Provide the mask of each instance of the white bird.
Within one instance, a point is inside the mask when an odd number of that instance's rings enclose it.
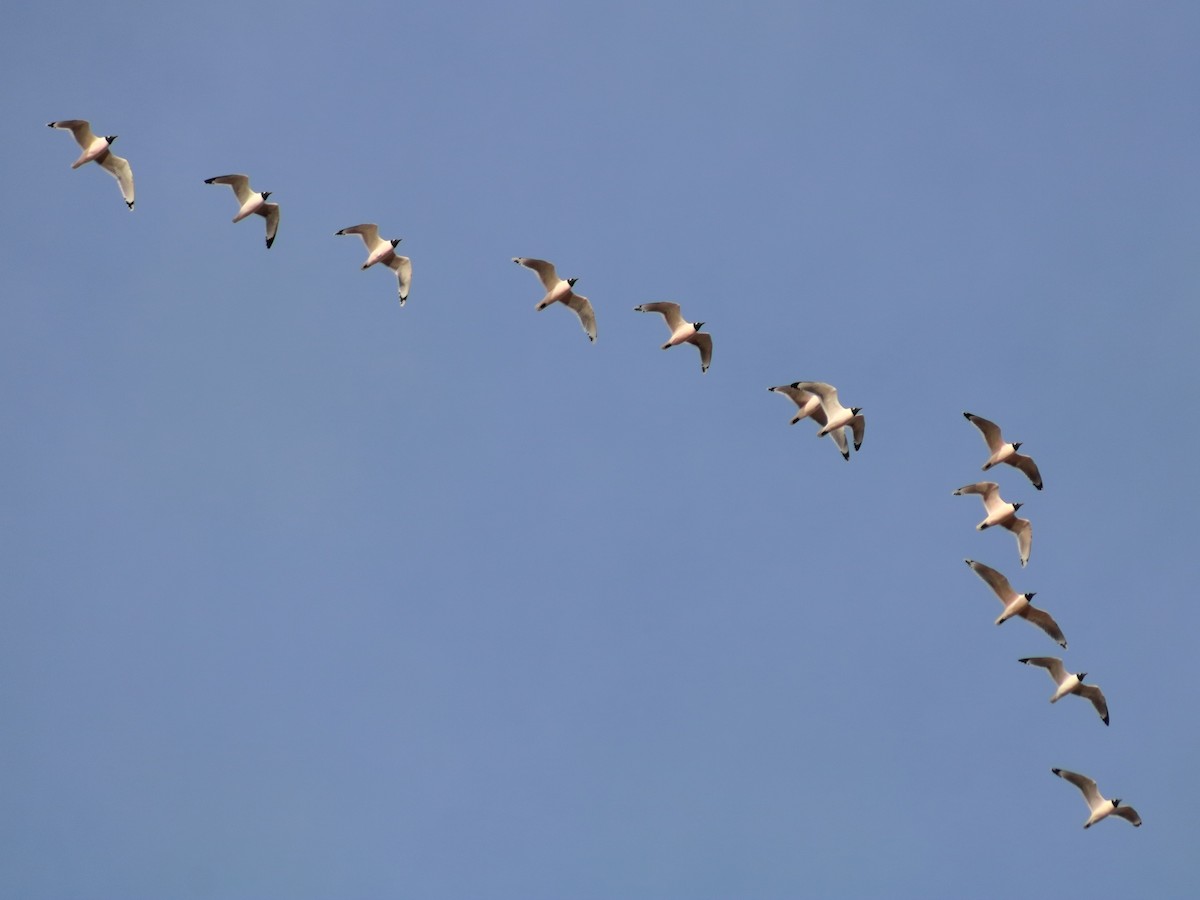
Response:
[[[231,174],[205,179],[205,184],[224,184],[230,186],[240,204],[239,211],[232,220],[234,224],[254,213],[266,218],[266,247],[270,249],[275,238],[279,222],[279,204],[265,202],[272,192],[268,191],[259,193],[251,190],[248,176],[243,174]]]
[[[789,397],[798,408],[796,415],[792,418],[789,424],[793,425],[805,418],[811,418],[823,427],[828,421],[819,397],[811,392],[798,389],[789,384],[771,387],[767,390]],[[832,433],[835,444],[845,459],[849,460],[849,453],[843,428]]]
[[[1063,648],[1067,648],[1067,642],[1059,626],[1050,614],[1043,610],[1035,607],[1030,602],[1037,592],[1018,594],[1004,575],[989,566],[967,558],[965,563],[982,579],[986,582],[1004,605],[1004,610],[994,623],[1000,626],[1011,617],[1016,616],[1023,618],[1044,631]]]
[[[666,301],[642,304],[633,309],[639,312],[658,313],[662,315],[671,334],[667,342],[662,345],[661,349],[665,350],[685,342],[692,343],[700,350],[702,373],[706,372],[710,365],[712,354],[712,335],[698,331],[705,322],[686,322],[683,318],[678,303]]]
[[[1019,662],[1047,669],[1050,676],[1058,687],[1049,702],[1053,704],[1063,697],[1073,693],[1090,701],[1100,716],[1105,725],[1109,725],[1109,713],[1104,695],[1098,686],[1083,684],[1083,679],[1087,673],[1068,673],[1060,658],[1051,657],[1020,658]]]
[[[513,257],[513,262],[535,271],[546,290],[546,294],[536,306],[538,312],[556,302],[561,302],[575,312],[591,342],[596,340],[596,322],[593,308],[587,297],[574,292],[573,287],[579,278],[562,279],[558,276],[554,265],[547,261],[534,258]]]
[[[982,471],[987,471],[995,465],[1003,463],[1014,467],[1025,473],[1036,489],[1043,490],[1043,483],[1037,465],[1031,457],[1018,453],[1021,442],[1009,443],[1004,442],[1000,428],[990,421],[968,412],[963,412],[964,417],[979,429],[991,453],[989,458],[982,467]]]
[[[1090,810],[1090,814],[1083,827],[1086,829],[1111,815],[1115,815],[1124,818],[1136,827],[1142,825],[1142,820],[1134,808],[1120,805],[1122,801],[1118,799],[1108,800],[1099,793],[1096,782],[1086,776],[1060,768],[1052,768],[1052,773],[1075,785],[1082,792]]]
[[[361,237],[368,250],[368,257],[361,267],[361,271],[382,262],[396,273],[398,284],[399,302],[402,307],[408,296],[411,283],[412,266],[410,258],[396,254],[394,248],[403,240],[399,238],[387,240],[379,238],[377,225],[372,223],[364,223],[339,230],[335,235],[345,235],[356,234]]]
[[[94,134],[87,120],[61,120],[48,123],[48,127],[70,130],[83,152],[70,168],[76,169],[89,162],[96,162],[116,179],[128,208],[133,210],[135,199],[132,171],[127,159],[111,153],[110,146],[118,137],[114,135],[101,137]]]
[[[822,382],[801,381],[792,383],[791,387],[798,390],[804,390],[816,395],[819,399],[827,421],[818,432],[818,436],[832,434],[845,458],[849,458],[844,430],[848,426],[852,432],[854,450],[859,450],[863,441],[865,429],[865,420],[859,407],[846,408],[839,402],[837,390],[832,385]]]
[[[979,482],[961,487],[952,493],[956,496],[971,494],[980,495],[987,514],[984,520],[976,526],[976,530],[984,530],[995,525],[1003,527],[1013,533],[1017,540],[1021,565],[1027,564],[1031,548],[1032,532],[1031,521],[1014,515],[1023,503],[1007,503],[999,496],[998,485],[994,482]]]

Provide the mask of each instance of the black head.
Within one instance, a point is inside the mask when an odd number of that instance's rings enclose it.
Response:
[[[1080,682],[1082,682],[1086,676],[1087,672],[1079,672],[1081,673],[1076,673],[1076,676]]]
[[[852,415],[857,415],[861,412],[862,408],[856,407],[855,407],[851,409]]]
[[[396,239],[390,239],[390,243],[393,248],[397,246],[402,240],[402,238],[398,238]]]
[[[1118,807],[1120,805],[1122,801],[1121,799],[1117,798],[1118,799],[1113,799],[1112,802],[1114,808]]]
[[[1019,449],[1022,445],[1023,442],[1015,442],[1012,444],[1014,451]]]
[[[698,331],[704,326],[705,322],[696,322],[692,324],[696,331]]]
[[[105,139],[110,145],[117,139],[117,135],[113,135],[109,136],[105,136]]]
[[[573,287],[578,280],[578,277],[573,277],[566,280],[569,286]]]
[[[1019,502],[1013,504],[1014,512],[1015,512],[1020,509],[1023,505],[1023,503]]]
[[[1027,601],[1031,601],[1032,599],[1036,594],[1036,592],[1029,592],[1024,595]]]

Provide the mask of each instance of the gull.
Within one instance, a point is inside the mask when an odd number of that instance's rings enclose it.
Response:
[[[262,216],[266,219],[266,247],[270,249],[275,238],[279,222],[279,204],[267,203],[265,199],[271,195],[271,191],[259,193],[251,190],[248,176],[244,174],[231,174],[205,179],[205,184],[225,184],[230,186],[241,205],[237,214],[232,220],[235,224],[253,213]]]
[[[372,223],[364,223],[339,230],[336,235],[359,234],[368,250],[368,257],[361,267],[361,271],[381,262],[396,272],[398,282],[399,302],[402,307],[405,303],[410,289],[412,268],[410,258],[396,254],[393,249],[403,240],[399,238],[387,240],[379,238],[377,225]]]
[[[767,390],[788,396],[798,407],[798,411],[789,424],[793,425],[805,418],[810,417],[816,421],[820,426],[824,426],[828,421],[819,397],[811,392],[797,389],[789,384],[771,387]],[[848,460],[850,456],[843,428],[832,433],[833,439],[844,459]]]
[[[686,342],[696,345],[700,352],[702,373],[706,372],[710,365],[712,353],[712,335],[698,331],[705,322],[685,322],[681,314],[679,303],[664,301],[647,303],[635,307],[633,311],[660,313],[664,318],[671,335],[667,342],[662,345],[661,349],[665,350]]]
[[[96,162],[116,179],[128,208],[132,210],[134,206],[134,184],[131,168],[127,160],[110,152],[110,144],[117,139],[116,135],[99,137],[93,133],[87,120],[58,120],[48,123],[48,127],[70,130],[83,152],[70,168],[76,169],[89,162]]]
[[[561,302],[575,312],[590,341],[594,342],[596,338],[596,324],[594,310],[587,297],[574,292],[573,287],[579,278],[562,279],[558,276],[554,265],[547,261],[535,258],[513,257],[512,261],[536,272],[546,290],[546,294],[536,306],[538,312],[555,302]]]
[[[976,530],[984,530],[995,525],[1000,525],[1014,534],[1018,544],[1021,565],[1026,566],[1031,548],[1032,530],[1030,521],[1014,515],[1023,503],[1007,503],[999,496],[998,484],[994,482],[979,482],[961,487],[952,493],[956,496],[970,494],[979,494],[987,512],[985,519],[976,526]]]
[[[1143,822],[1134,808],[1120,805],[1121,799],[1106,800],[1099,792],[1095,781],[1086,776],[1060,768],[1052,768],[1052,773],[1070,782],[1080,789],[1090,809],[1090,814],[1083,827],[1086,829],[1111,815],[1117,815],[1127,820],[1137,827]]]
[[[982,467],[982,471],[987,471],[996,464],[1004,463],[1023,471],[1037,490],[1043,490],[1043,483],[1037,465],[1031,457],[1018,453],[1021,442],[1007,443],[1003,441],[1000,428],[990,421],[965,411],[963,416],[980,430],[991,453],[990,457]]]
[[[1049,702],[1055,703],[1063,697],[1073,693],[1090,701],[1096,709],[1105,725],[1109,725],[1109,713],[1104,695],[1098,686],[1082,684],[1087,673],[1068,673],[1060,659],[1052,657],[1021,658],[1019,662],[1047,669],[1050,676],[1058,687]]]
[[[1045,632],[1063,648],[1067,647],[1066,639],[1058,625],[1051,615],[1043,610],[1035,607],[1030,602],[1037,592],[1019,594],[1014,591],[1006,577],[995,569],[974,560],[965,559],[966,564],[989,585],[1004,605],[1004,610],[994,623],[1000,626],[1011,617],[1017,616],[1025,619]]]
[[[818,432],[819,437],[832,433],[845,458],[849,458],[844,430],[848,426],[852,431],[854,450],[859,450],[863,441],[865,429],[865,420],[859,407],[849,408],[842,406],[838,399],[837,389],[829,384],[821,382],[799,381],[790,386],[794,389],[807,391],[818,396],[827,421]]]

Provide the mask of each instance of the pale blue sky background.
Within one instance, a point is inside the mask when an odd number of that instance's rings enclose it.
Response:
[[[7,159],[0,333],[3,601],[0,655],[0,895],[27,898],[648,898],[1197,896],[1196,492],[1200,8],[1188,3],[517,3],[84,5],[27,3],[8,10],[0,51]],[[1065,661],[1108,692],[1112,728],[1075,697],[1050,707],[1051,681],[1015,660],[1058,650],[1025,622],[991,625],[1000,607],[962,558],[995,565],[1057,616],[1071,644]],[[995,477],[1035,524],[1032,560],[1022,571],[1009,533],[975,533],[982,505],[951,490],[978,478],[986,448],[962,410],[993,418],[1042,465],[1044,493],[1007,468]],[[865,445],[847,464],[767,386],[801,379],[829,380],[868,417]],[[138,208],[126,212],[114,180],[94,166],[69,170],[79,148],[48,120],[87,117],[134,166]],[[551,258],[597,308],[595,347],[565,308],[534,312],[540,285],[509,258]],[[366,250],[335,230],[372,220],[414,260],[412,296],[400,310],[390,272],[358,270]],[[632,306],[673,298],[714,335],[713,368],[702,377],[693,347],[660,352],[664,326]],[[259,218],[232,226],[233,195],[203,178],[241,171],[282,206],[279,238],[267,252]],[[1050,767],[1081,770],[1142,812],[1144,828],[1113,820],[1084,833],[1085,803]]]

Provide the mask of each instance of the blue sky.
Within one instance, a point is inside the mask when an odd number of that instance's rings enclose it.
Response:
[[[1184,3],[549,4],[214,4],[207,6],[33,4],[8,11],[0,56],[9,161],[0,339],[5,624],[0,633],[0,894],[27,898],[610,897],[1196,896],[1197,635],[1192,472],[1197,396],[1199,9]],[[1016,659],[1059,650],[1023,621],[992,626],[1000,606],[962,558],[994,565],[1057,617],[1071,645],[1063,659],[1108,693],[1111,728],[1075,697],[1050,707],[1052,683]],[[1034,523],[1033,556],[1023,571],[1007,532],[974,532],[983,507],[951,491],[977,479],[987,451],[962,410],[994,419],[1040,463],[1045,492],[1007,468],[994,476]],[[865,444],[848,464],[768,386],[804,379],[829,381],[868,417]],[[114,180],[94,166],[69,170],[79,148],[46,121],[87,117],[134,166],[138,208],[126,211]],[[534,312],[541,288],[511,256],[550,258],[595,304],[599,335],[592,347],[566,308]],[[334,231],[372,220],[414,260],[412,295],[400,310],[389,271],[359,272],[364,246]],[[694,347],[661,351],[663,323],[632,306],[675,299],[714,336],[713,368],[702,376]],[[267,252],[259,218],[232,225],[233,195],[203,179],[241,171],[282,206],[279,237]],[[1143,814],[1139,831],[1116,819],[1085,832],[1086,806],[1050,767],[1083,771]]]

